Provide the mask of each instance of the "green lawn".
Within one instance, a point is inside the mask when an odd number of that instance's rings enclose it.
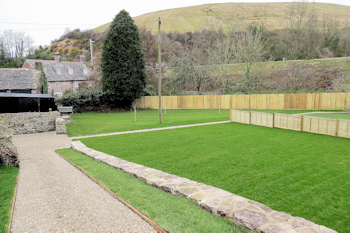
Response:
[[[180,125],[220,121],[230,120],[230,111],[224,108],[219,115],[219,110],[167,110],[166,115],[163,110],[162,119],[162,124],[159,124],[159,114],[158,110],[138,110],[137,115],[137,121],[135,122],[134,112],[127,111],[129,112],[111,113],[99,113],[93,112],[77,114],[73,114],[71,118],[76,121],[67,124],[67,131],[68,136],[77,136],[124,131],[131,130],[162,127]],[[292,114],[311,112],[315,110],[251,110],[255,111],[271,112]]]
[[[229,110],[221,110],[220,115],[218,110],[167,110],[166,115],[163,110],[162,119],[162,124],[159,124],[158,110],[138,110],[137,115],[137,122],[135,122],[134,113],[129,111],[128,112],[114,113],[90,113],[74,114],[70,117],[76,121],[67,124],[67,131],[68,136],[76,136],[94,134],[122,131],[139,129],[152,128],[199,123],[220,121],[229,120],[230,116]]]
[[[4,166],[5,165],[0,165],[0,219],[0,232],[7,232],[9,224],[11,207],[12,207],[12,201],[14,197],[14,193],[17,181],[17,177],[19,170],[16,168]]]
[[[233,123],[222,124],[154,132],[150,132],[95,138],[81,139],[87,146],[127,160],[221,188],[231,192],[263,203],[277,210],[286,212],[295,216],[299,216],[341,232],[350,232],[350,149],[350,140],[348,139],[302,132]]]
[[[161,190],[154,188],[143,181],[136,178],[129,174],[120,171],[103,163],[98,162],[91,158],[75,151],[71,149],[61,149],[56,151],[98,180],[112,191],[125,200],[140,211],[144,213],[164,229],[174,232],[249,232],[237,226],[228,220],[211,214],[204,210],[185,198],[173,196]]]
[[[316,113],[314,114],[308,114],[305,116],[312,116],[328,118],[341,119],[350,120],[350,114],[346,113]]]

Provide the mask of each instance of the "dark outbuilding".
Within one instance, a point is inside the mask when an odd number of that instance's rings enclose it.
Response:
[[[7,113],[30,112],[47,112],[51,110],[56,112],[57,108],[54,99],[54,97],[48,94],[32,94],[12,93],[0,93],[0,113]]]

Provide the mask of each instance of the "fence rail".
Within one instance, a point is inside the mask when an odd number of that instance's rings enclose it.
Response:
[[[259,112],[238,110],[232,109],[230,115],[230,121],[233,122],[263,126],[273,128],[275,127],[285,129],[315,133],[350,138],[350,120],[334,119],[308,116],[300,115],[295,115],[275,113],[265,113]]]
[[[162,108],[173,109],[240,109],[300,109],[336,110],[350,109],[350,93],[309,93],[305,94],[263,94],[241,95],[203,95],[181,96],[162,96]],[[149,109],[159,109],[158,96],[144,96],[136,101],[136,105],[138,108]]]

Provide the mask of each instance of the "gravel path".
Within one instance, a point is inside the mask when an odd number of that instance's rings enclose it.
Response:
[[[106,192],[83,174],[54,152],[55,149],[64,148],[69,148],[71,140],[65,135],[56,135],[55,132],[37,134],[17,135],[13,136],[13,142],[17,146],[20,157],[20,170],[17,193],[12,223],[11,232],[155,232],[154,228],[127,207]]]

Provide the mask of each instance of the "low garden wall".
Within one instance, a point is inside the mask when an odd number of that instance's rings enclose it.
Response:
[[[58,111],[54,111],[52,112],[35,112],[13,113],[8,113],[0,114],[0,125],[14,130],[13,134],[26,134],[53,131],[55,130],[55,123],[56,117],[60,115]]]
[[[275,113],[269,113],[249,111],[245,111],[232,109],[230,115],[230,121],[233,122],[256,125],[274,128],[274,127],[279,128],[300,131],[337,136],[341,137],[350,138],[350,121],[348,120],[335,119],[316,117],[299,115],[295,115]]]

